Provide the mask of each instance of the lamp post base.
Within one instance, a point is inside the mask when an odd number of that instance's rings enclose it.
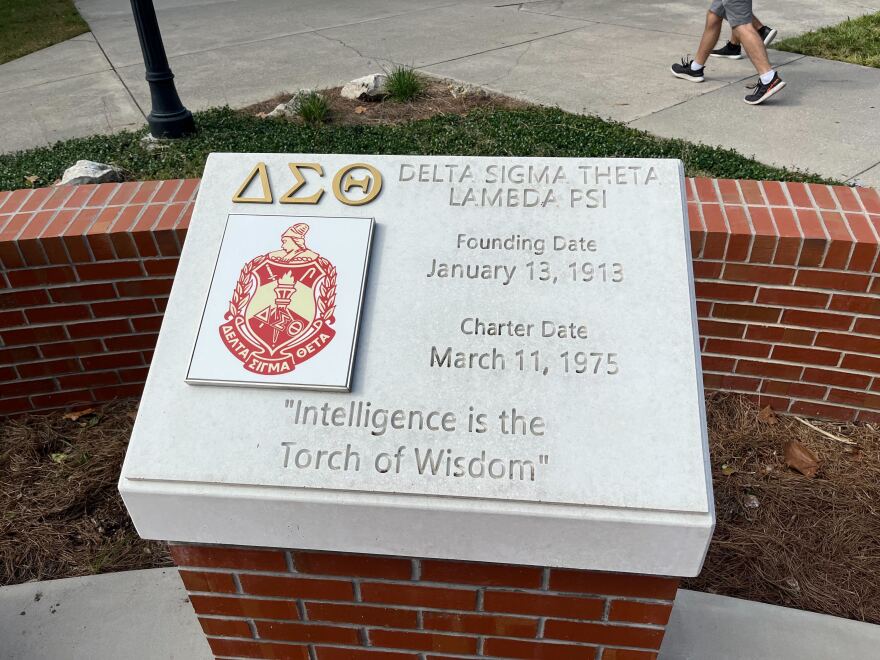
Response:
[[[152,112],[147,116],[147,120],[150,130],[150,134],[156,138],[175,138],[184,137],[195,132],[195,126],[193,117],[190,111],[184,108],[177,112],[168,114]]]

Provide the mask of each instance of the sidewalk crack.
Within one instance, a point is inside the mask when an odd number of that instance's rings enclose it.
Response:
[[[111,70],[125,90],[129,97],[143,117],[146,122],[147,119],[147,114],[138,102],[131,90],[122,78],[117,69],[108,56],[104,48],[98,39],[96,35],[92,32],[93,37],[95,42],[109,66]]]
[[[577,27],[551,34],[510,44],[506,44],[501,46],[459,56],[440,61],[430,63],[422,65],[418,68],[422,69],[457,61],[480,55],[503,50],[526,44],[530,44],[540,40],[547,39],[558,36],[585,29],[587,26],[579,26]]]

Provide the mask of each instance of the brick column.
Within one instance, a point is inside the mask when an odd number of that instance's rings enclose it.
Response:
[[[486,564],[429,559],[227,546],[172,545],[172,554],[212,650],[217,657],[282,658],[309,660],[437,660],[455,658],[521,658],[555,660],[650,660],[657,657],[679,582],[677,578],[501,564]]]

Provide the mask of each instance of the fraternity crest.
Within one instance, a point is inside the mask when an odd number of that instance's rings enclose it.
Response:
[[[281,236],[281,249],[258,256],[246,263],[242,269],[219,330],[222,342],[247,370],[257,374],[274,375],[289,373],[299,364],[315,356],[331,342],[337,332],[333,329],[336,294],[336,269],[330,261],[307,247],[305,239],[310,227],[303,222],[288,228]]]

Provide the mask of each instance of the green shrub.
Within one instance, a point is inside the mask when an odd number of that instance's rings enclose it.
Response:
[[[301,92],[295,99],[295,105],[297,113],[307,125],[318,126],[322,124],[326,121],[329,110],[329,104],[324,95],[316,91]]]
[[[387,76],[386,90],[390,99],[400,102],[405,102],[412,101],[424,91],[425,85],[423,78],[410,67],[396,66]]]
[[[395,125],[352,125],[332,124],[322,127],[296,122],[272,122],[223,107],[194,113],[197,131],[193,136],[167,142],[167,148],[149,151],[139,143],[147,129],[74,139],[11,154],[0,155],[0,191],[32,186],[24,177],[33,177],[36,186],[49,185],[79,158],[112,163],[124,169],[132,180],[166,179],[201,176],[207,154],[214,152],[396,154],[468,156],[490,156],[680,158],[688,175],[727,178],[829,182],[816,174],[766,165],[733,150],[690,143],[682,140],[661,138],[620,123],[554,109],[537,107],[518,110],[476,110],[464,116],[447,114]]]

